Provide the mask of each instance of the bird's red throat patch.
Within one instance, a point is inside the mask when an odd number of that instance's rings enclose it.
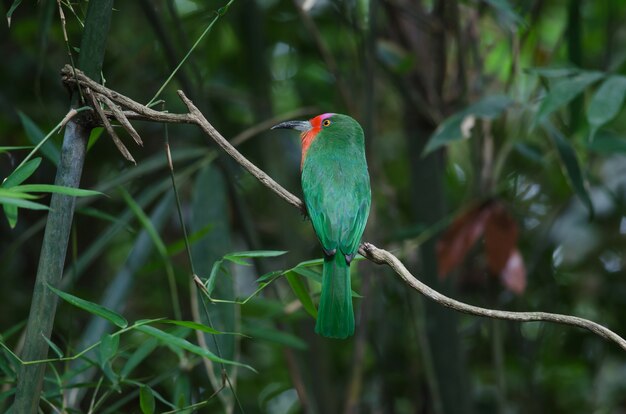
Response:
[[[325,119],[329,118],[334,114],[330,113],[325,113],[320,115],[309,120],[312,126],[312,128],[307,131],[301,132],[301,144],[302,148],[301,165],[301,170],[306,156],[306,155],[310,146],[315,139],[322,128],[322,123]]]

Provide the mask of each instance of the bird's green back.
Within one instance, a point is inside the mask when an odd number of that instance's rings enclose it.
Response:
[[[302,170],[302,186],[306,205],[316,233],[322,245],[327,252],[336,249],[346,255],[351,255],[357,252],[369,213],[371,198],[370,184],[365,155],[363,131],[358,123],[348,116],[335,114],[331,118],[331,124],[320,131],[309,147],[304,160]]]

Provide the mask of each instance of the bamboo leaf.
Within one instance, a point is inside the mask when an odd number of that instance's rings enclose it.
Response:
[[[300,279],[295,272],[289,272],[285,275],[287,280],[294,293],[299,300],[302,304],[304,308],[313,318],[317,318],[317,310],[306,288]]]
[[[240,252],[230,253],[224,256],[225,259],[230,260],[234,258],[260,258],[275,257],[283,255],[287,253],[287,251],[262,250],[261,250],[256,251],[244,251]]]
[[[587,143],[587,149],[594,152],[598,153],[603,154],[626,153],[626,139],[622,137],[609,134],[601,133],[591,142]]]
[[[0,196],[3,197],[21,199],[26,199],[31,200],[36,199],[41,197],[35,195],[17,191],[14,190],[19,187],[14,187],[10,189],[7,189],[0,187]]]
[[[128,323],[125,318],[117,313],[102,306],[77,297],[57,289],[48,284],[48,288],[64,300],[69,303],[88,312],[101,317],[111,322],[120,328],[124,328],[128,326]]]
[[[114,335],[106,334],[102,336],[99,349],[99,360],[102,367],[109,361],[114,357],[117,352],[119,345],[119,335]]]
[[[611,120],[617,115],[624,101],[626,93],[626,76],[610,76],[600,86],[592,98],[587,109],[587,119],[591,127],[589,140],[592,141],[598,129]]]
[[[46,138],[46,134],[24,113],[18,110],[18,113],[27,137],[29,141],[36,145]],[[60,158],[60,151],[51,140],[47,140],[40,148],[42,154],[56,166],[58,166]]]
[[[551,114],[555,111],[566,105],[574,99],[590,85],[605,76],[600,72],[582,72],[582,73],[566,78],[557,82],[551,90],[547,93],[540,106],[535,121],[535,125],[541,123]]]
[[[140,407],[143,414],[153,414],[155,411],[155,398],[152,390],[150,386],[146,385],[142,385],[140,388]]]
[[[482,119],[494,119],[498,117],[515,102],[505,95],[493,95],[485,97],[461,111],[453,115],[440,124],[431,137],[424,151],[424,155],[432,152],[439,148],[452,142],[459,141],[466,137],[462,129],[463,122],[469,117],[474,117]]]
[[[37,210],[49,210],[49,207],[45,205],[26,200],[22,198],[16,198],[12,197],[0,196],[0,205],[7,205],[19,207],[28,209]]]
[[[164,320],[162,321],[162,323],[171,324],[175,325],[189,328],[194,330],[198,330],[206,333],[213,334],[223,334],[223,332],[217,330],[207,326],[203,324],[190,321]]]
[[[242,258],[240,258],[236,256],[224,256],[223,259],[226,260],[227,260],[235,264],[243,266],[251,266],[252,264],[248,261]]]
[[[15,205],[3,203],[0,200],[0,204],[2,204],[3,210],[8,223],[11,229],[15,228],[16,224],[17,224],[18,214],[18,207]]]
[[[537,75],[544,78],[558,78],[572,76],[581,73],[581,69],[574,67],[534,67],[525,69],[524,72]]]
[[[34,147],[32,146],[0,146],[0,153],[8,152],[18,150],[27,149],[31,149]]]
[[[134,328],[146,334],[154,337],[170,347],[182,349],[208,359],[215,362],[239,366],[244,367],[253,371],[256,372],[251,366],[234,361],[227,360],[219,357],[207,350],[189,342],[185,339],[177,337],[154,327],[145,325]]]
[[[206,283],[207,292],[209,296],[210,296],[215,288],[216,280],[220,270],[223,262],[222,260],[218,260],[213,264],[209,278]]]
[[[50,347],[55,353],[59,358],[62,358],[63,357],[63,353],[60,349],[60,348],[44,335],[42,334],[41,336]]]
[[[39,166],[41,162],[41,158],[34,158],[12,172],[2,183],[2,188],[10,188],[16,186],[20,184],[27,179],[36,171]]]
[[[21,4],[22,0],[14,0],[6,15],[7,21],[7,23],[10,28],[11,24],[12,15],[17,8]]]
[[[18,192],[34,192],[57,193],[75,197],[85,197],[92,196],[105,195],[98,191],[76,188],[55,185],[45,184],[28,184],[26,185],[21,185],[13,187],[12,190]]]
[[[545,124],[548,133],[556,147],[561,163],[565,169],[565,173],[572,188],[577,195],[587,208],[590,215],[590,220],[594,215],[594,207],[586,186],[579,162],[575,152],[573,148],[563,135],[556,128],[549,124]]]
[[[256,281],[256,282],[260,284],[279,276],[283,274],[284,272],[279,270],[277,271],[271,271],[259,277]]]

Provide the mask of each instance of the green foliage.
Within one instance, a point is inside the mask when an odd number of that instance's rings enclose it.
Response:
[[[37,145],[41,144],[41,151],[45,157],[49,160],[57,167],[60,159],[60,152],[51,141],[49,141],[39,127],[23,112],[19,111],[18,113],[26,136],[32,144]]]
[[[622,76],[610,76],[599,86],[592,98],[587,109],[587,119],[591,127],[590,138],[589,140],[592,141],[598,129],[613,119],[617,115],[623,104],[626,93],[626,77]]]
[[[543,99],[539,108],[536,120],[536,124],[542,123],[551,114],[555,111],[562,108],[569,103],[580,94],[589,86],[600,79],[604,77],[604,73],[594,72],[579,72],[572,76],[557,80],[553,86],[549,89],[546,95]]]
[[[59,290],[51,286],[47,286],[50,290],[69,303],[93,314],[102,317],[120,328],[124,328],[128,326],[127,320],[122,316],[117,313],[97,304],[85,300]]]
[[[440,124],[431,137],[425,150],[425,155],[438,149],[452,142],[461,140],[470,136],[465,136],[468,132],[462,132],[462,124],[469,121],[471,126],[476,122],[476,119],[483,119],[492,120],[500,117],[505,110],[514,103],[511,99],[503,95],[495,95],[486,97],[450,117]]]

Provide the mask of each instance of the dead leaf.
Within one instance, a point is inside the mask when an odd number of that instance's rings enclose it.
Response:
[[[456,267],[462,262],[469,251],[484,232],[487,220],[490,216],[493,203],[489,201],[473,207],[455,219],[452,224],[439,240],[437,244],[437,256],[439,268],[439,278],[445,278],[450,271]]]
[[[499,203],[494,203],[491,214],[490,214],[486,223],[484,236],[487,265],[490,271],[496,275],[500,274],[508,262],[511,255],[516,248],[518,235],[518,228],[516,222],[507,211],[503,205]]]

